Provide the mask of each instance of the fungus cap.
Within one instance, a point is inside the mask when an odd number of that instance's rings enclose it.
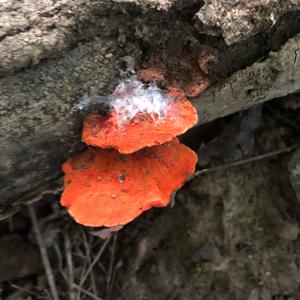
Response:
[[[72,157],[63,166],[65,188],[62,195],[61,204],[66,207],[73,218],[80,224],[93,227],[104,226],[108,227],[126,224],[134,219],[144,211],[154,207],[164,207],[170,202],[172,194],[183,185],[189,175],[194,173],[197,157],[194,152],[182,144],[175,138],[170,142],[142,150],[130,155],[121,154],[115,150],[89,149]]]
[[[99,115],[93,114],[88,115],[85,119],[82,135],[82,141],[87,144],[93,146],[97,146],[103,148],[115,148],[121,153],[132,153],[143,148],[164,143],[185,132],[196,124],[198,120],[197,111],[190,102],[182,93],[175,89],[171,89],[166,95],[171,101],[168,100],[163,111],[159,117],[157,114],[151,114],[146,111],[141,111],[129,120],[122,120],[125,117],[114,111],[106,118]]]

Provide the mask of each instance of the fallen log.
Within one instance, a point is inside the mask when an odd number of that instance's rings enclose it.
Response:
[[[150,47],[157,47],[159,43],[164,44],[168,37],[159,26],[170,18],[169,11],[173,1],[167,1],[167,6],[160,6],[157,1],[141,1],[142,5],[133,8],[123,1],[118,1],[116,8],[112,2],[96,2],[77,3],[58,1],[57,6],[45,7],[39,11],[38,17],[29,24],[20,22],[14,26],[5,24],[2,14],[0,49],[0,72],[2,76],[0,80],[0,124],[1,128],[0,139],[0,187],[1,193],[0,204],[5,212],[6,206],[14,202],[22,202],[24,198],[40,197],[38,190],[44,193],[55,180],[61,176],[60,166],[72,153],[81,149],[80,140],[81,120],[71,109],[86,94],[96,93],[103,95],[111,93],[120,78],[139,66],[144,51],[140,44],[141,40]],[[223,81],[212,86],[197,98],[192,100],[198,111],[201,124],[269,100],[297,92],[300,86],[299,47],[300,36],[296,35],[288,41],[276,52],[271,52],[265,60],[256,62],[244,69],[236,72]],[[170,24],[174,27],[169,35],[175,32],[185,36],[184,26],[190,30],[193,26],[175,18]],[[149,18],[153,21],[157,16],[157,11],[150,17],[146,14],[156,8],[164,10],[158,14],[163,17],[162,23],[158,22],[151,25],[144,25]],[[39,6],[35,6],[27,15],[32,15]],[[12,8],[8,2],[6,9],[7,14]],[[56,37],[49,46],[52,34]],[[163,36],[160,41],[155,40],[156,36]],[[126,10],[125,14],[120,13],[125,6]],[[44,29],[37,33],[37,28]],[[55,36],[54,29],[59,33]],[[134,31],[133,38],[129,37]],[[113,7],[113,12],[108,14]]]

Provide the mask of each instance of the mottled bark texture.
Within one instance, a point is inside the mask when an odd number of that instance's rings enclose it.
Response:
[[[267,59],[261,62],[257,62],[250,66],[242,70],[236,72],[220,84],[216,84],[206,91],[193,101],[199,113],[200,123],[210,121],[223,116],[248,108],[252,106],[272,99],[281,97],[298,92],[300,89],[300,34],[289,40],[278,52],[270,53]]]
[[[199,29],[203,32],[213,35],[217,35],[222,34],[227,44],[229,45],[240,42],[249,38],[260,32],[265,31],[274,26],[283,15],[291,12],[299,10],[300,0],[253,0],[249,1],[245,0],[204,0],[205,4],[199,11],[197,14],[199,20],[204,26]]]
[[[60,176],[60,164],[80,148],[80,117],[72,112],[72,107],[86,94],[95,93],[105,95],[113,90],[119,79],[139,68],[147,51],[163,49],[176,50],[191,44],[207,44],[218,49],[221,58],[218,73],[227,75],[194,101],[199,112],[201,122],[203,123],[262,102],[296,92],[299,88],[299,49],[298,22],[299,2],[295,0],[285,1],[235,1],[231,0],[215,1],[175,1],[118,0],[93,1],[52,0],[36,1],[31,0],[17,1],[1,1],[0,8],[0,146],[0,188],[1,192],[0,203],[4,207]],[[293,19],[287,17],[293,12]]]

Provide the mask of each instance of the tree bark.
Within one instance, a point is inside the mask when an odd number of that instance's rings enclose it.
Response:
[[[199,115],[200,123],[204,123],[229,114],[239,111],[275,98],[283,97],[300,91],[300,34],[289,40],[278,52],[269,54],[269,57],[262,62],[257,62],[245,69],[238,71],[221,83],[213,86],[200,95],[198,99],[193,100],[193,103],[196,107]]]

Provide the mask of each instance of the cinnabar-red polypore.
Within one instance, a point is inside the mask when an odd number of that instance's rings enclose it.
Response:
[[[167,96],[175,98],[169,104],[164,115],[156,120],[151,116],[145,112],[140,112],[130,120],[126,121],[120,120],[120,115],[114,112],[107,118],[99,115],[93,114],[88,115],[85,120],[82,135],[82,141],[89,145],[104,148],[115,148],[121,153],[132,153],[142,148],[164,143],[185,132],[197,123],[198,119],[196,110],[190,102],[180,91],[173,89],[168,92]]]
[[[130,155],[121,154],[115,150],[87,149],[89,150],[75,155],[63,165],[65,187],[60,203],[67,208],[69,212],[78,223],[88,226],[113,226],[125,224],[133,220],[144,211],[154,207],[162,207],[168,204],[173,193],[183,185],[188,176],[194,173],[197,157],[194,152],[182,144],[175,138],[170,142],[157,146],[146,148]]]

